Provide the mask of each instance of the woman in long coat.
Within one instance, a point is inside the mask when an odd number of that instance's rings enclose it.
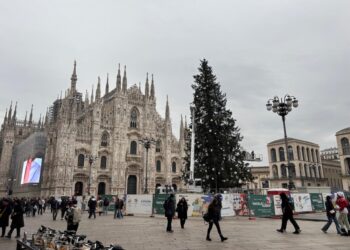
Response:
[[[281,193],[280,195],[281,201],[281,206],[283,214],[282,217],[282,221],[281,228],[276,230],[279,231],[277,232],[283,233],[286,231],[287,221],[290,220],[290,221],[293,225],[295,229],[294,234],[299,234],[301,231],[299,226],[294,219],[293,214],[293,208],[289,200],[289,199],[285,193]]]
[[[11,238],[12,232],[13,232],[15,228],[17,232],[16,238],[19,238],[20,236],[20,230],[23,226],[24,228],[23,210],[22,205],[21,205],[19,200],[14,200],[14,204],[13,211],[11,217],[12,221],[11,225],[10,230],[8,233],[7,238]]]
[[[2,228],[2,232],[1,237],[4,237],[5,235],[6,228],[9,224],[9,219],[12,210],[8,199],[4,198],[0,203],[0,227]]]
[[[183,196],[178,203],[177,205],[176,212],[178,213],[178,217],[180,220],[181,229],[182,228],[184,228],[185,222],[187,218],[187,214],[188,206],[185,198]]]
[[[221,214],[222,204],[221,199],[222,201],[222,195],[218,194],[216,195],[215,195],[212,201],[209,205],[208,208],[209,222],[209,226],[207,231],[207,235],[206,240],[211,242],[210,233],[214,223],[215,227],[216,225],[217,230],[222,242],[228,239],[226,238],[228,237],[223,237],[219,223],[219,222],[221,219]]]

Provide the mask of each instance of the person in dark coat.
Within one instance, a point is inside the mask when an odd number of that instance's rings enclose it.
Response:
[[[217,229],[217,230],[222,242],[228,239],[228,238],[223,236],[220,228],[219,221],[221,220],[221,216],[222,202],[221,204],[222,197],[219,193],[218,195],[215,195],[212,201],[209,205],[208,207],[209,223],[209,227],[208,227],[206,240],[211,242],[210,233],[214,223]]]
[[[327,231],[332,223],[333,222],[334,222],[338,234],[341,234],[340,226],[336,217],[336,211],[333,204],[332,199],[330,195],[329,195],[327,196],[326,197],[326,202],[325,202],[327,218],[328,218],[328,222],[323,226],[321,230],[325,233],[327,233]]]
[[[23,208],[20,203],[19,200],[15,199],[14,202],[13,211],[11,217],[12,221],[10,229],[6,237],[9,238],[11,238],[12,232],[13,232],[15,228],[17,232],[16,238],[19,238],[20,236],[20,230],[23,226],[24,228],[24,223],[23,212],[24,214]]]
[[[293,217],[293,208],[291,203],[288,197],[285,193],[281,193],[280,195],[281,201],[281,206],[283,215],[282,216],[282,221],[281,228],[276,230],[279,231],[277,232],[283,233],[285,232],[288,219],[292,223],[295,229],[294,234],[299,234],[301,231],[299,226],[296,222]]]
[[[185,222],[187,218],[187,216],[188,206],[185,198],[183,196],[178,203],[177,206],[176,211],[180,220],[180,224],[182,229],[184,228]]]
[[[172,233],[173,232],[172,227],[172,220],[175,214],[175,199],[174,194],[170,194],[170,195],[164,203],[163,206],[165,214],[165,217],[167,217],[167,226],[166,231],[170,233]]]
[[[12,210],[11,205],[10,207],[10,202],[8,199],[4,198],[0,203],[0,227],[2,228],[2,232],[1,237],[3,237],[5,236],[6,228],[9,224],[9,218],[11,214]]]
[[[97,202],[95,198],[94,197],[93,195],[89,200],[88,202],[89,212],[89,216],[88,218],[90,219],[92,215],[93,215],[96,220],[96,210]]]
[[[61,220],[63,220],[65,216],[65,214],[68,209],[68,200],[64,197],[62,197],[62,200],[60,205],[61,211]]]

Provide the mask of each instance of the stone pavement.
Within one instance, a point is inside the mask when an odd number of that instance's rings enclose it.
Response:
[[[211,236],[213,241],[209,242],[205,240],[207,227],[201,218],[190,218],[185,225],[185,229],[181,229],[178,220],[175,220],[173,225],[174,233],[165,233],[166,220],[163,216],[159,216],[152,218],[145,216],[124,217],[124,220],[114,220],[111,214],[107,216],[99,216],[95,219],[88,219],[86,213],[84,213],[78,232],[87,235],[90,240],[99,240],[105,244],[116,243],[129,250],[148,249],[156,250],[157,249],[213,249],[217,250],[222,249],[248,250],[265,249],[304,249],[311,250],[330,249],[334,250],[341,249],[349,249],[350,237],[342,237],[337,235],[334,226],[330,228],[329,233],[325,234],[319,230],[325,222],[303,221],[298,221],[302,231],[300,235],[296,235],[292,234],[293,229],[290,222],[287,227],[287,233],[283,234],[277,233],[276,229],[280,227],[280,220],[274,219],[263,219],[249,220],[245,217],[225,218],[221,223],[221,227],[224,235],[229,238],[228,241],[222,243],[219,239],[215,226],[214,227]],[[60,230],[64,230],[66,226],[65,221],[53,221],[49,212],[44,215],[33,218],[25,218],[25,229],[29,234],[35,232],[42,224]],[[15,239],[8,239],[0,238],[0,249],[15,249],[16,245]]]

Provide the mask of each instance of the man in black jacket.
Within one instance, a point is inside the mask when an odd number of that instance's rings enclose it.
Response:
[[[89,200],[88,202],[89,212],[89,218],[88,216],[89,220],[93,214],[94,215],[94,219],[96,219],[96,212],[95,214],[96,210],[97,202],[95,198],[94,197],[93,195]]]
[[[175,199],[174,194],[170,194],[170,195],[164,203],[163,205],[165,213],[165,217],[167,217],[167,227],[166,231],[170,233],[172,233],[173,232],[172,227],[172,220],[175,214]]]

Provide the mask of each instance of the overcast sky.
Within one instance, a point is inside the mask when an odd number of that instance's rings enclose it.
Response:
[[[288,136],[318,143],[322,149],[336,145],[335,136],[336,131],[350,126],[350,47],[350,1],[308,0],[242,1],[206,1],[202,0],[152,1],[62,1],[0,1],[0,123],[11,100],[18,101],[18,117],[24,119],[25,112],[34,104],[34,116],[37,121],[59,94],[70,86],[70,78],[73,67],[73,60],[77,59],[78,90],[84,93],[97,83],[97,77],[101,75],[103,93],[107,72],[110,76],[110,86],[115,87],[117,64],[127,65],[128,85],[141,83],[143,90],[147,71],[154,74],[158,110],[164,118],[166,95],[169,95],[170,110],[174,133],[178,138],[180,114],[188,115],[193,93],[191,87],[200,59],[206,58],[220,81],[223,92],[227,92],[228,104],[244,137],[242,144],[248,150],[253,150],[264,155],[267,161],[266,143],[283,136],[282,121],[276,114],[266,111],[265,106],[267,99],[288,93],[299,98],[300,106],[287,116],[287,128]]]

